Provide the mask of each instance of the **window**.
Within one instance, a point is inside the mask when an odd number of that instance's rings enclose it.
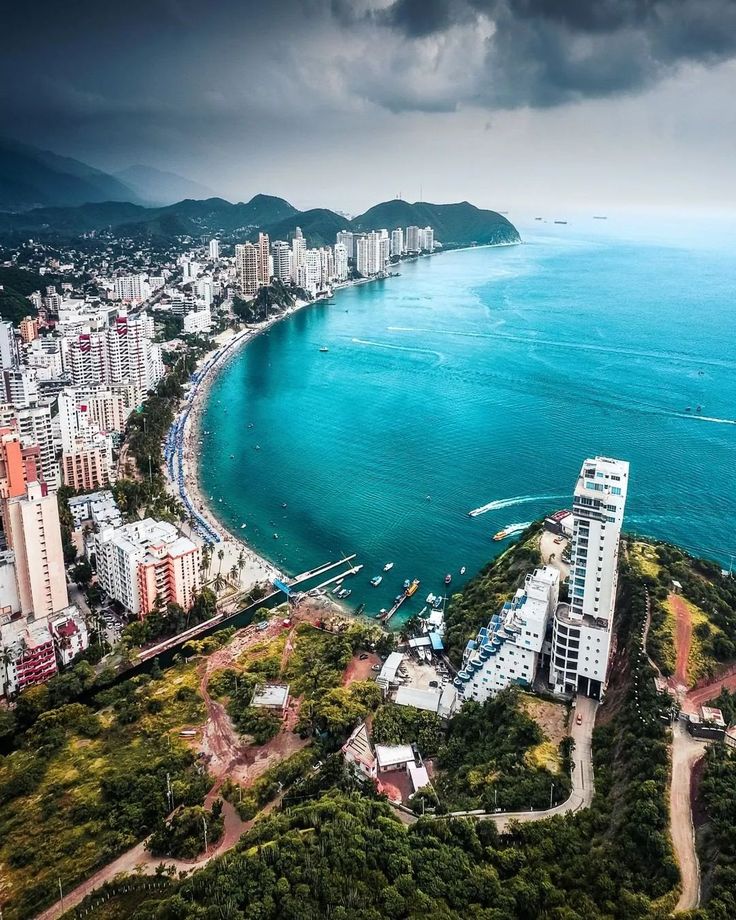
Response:
[[[622,491],[620,487],[611,487],[611,490],[612,494],[617,495],[621,495]]]

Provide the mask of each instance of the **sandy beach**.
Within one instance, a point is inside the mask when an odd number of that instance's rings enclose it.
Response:
[[[220,570],[226,578],[233,567],[239,570],[236,580],[242,590],[247,591],[258,583],[271,582],[275,578],[282,578],[286,575],[258,553],[242,539],[226,529],[213,512],[199,486],[197,466],[202,414],[211,385],[221,367],[248,342],[281,320],[312,302],[299,301],[295,307],[285,313],[259,324],[249,326],[240,331],[226,330],[214,339],[216,346],[202,358],[198,368],[208,365],[203,375],[194,386],[186,406],[182,408],[179,417],[188,410],[180,446],[184,489],[193,507],[221,539],[213,545],[210,574],[213,578]],[[205,541],[187,523],[182,527],[199,545]],[[168,486],[176,495],[180,492],[167,469]],[[218,559],[220,551],[224,554],[222,560]]]

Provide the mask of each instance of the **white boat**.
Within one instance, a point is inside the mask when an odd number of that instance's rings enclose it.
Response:
[[[373,577],[370,582],[372,586],[377,587],[382,581],[382,576],[378,575]]]
[[[394,564],[393,562],[389,562],[384,565],[383,569],[384,573],[389,571],[393,568]]]
[[[460,575],[464,575],[466,571],[466,567],[464,566],[462,566],[459,571],[459,572]]]

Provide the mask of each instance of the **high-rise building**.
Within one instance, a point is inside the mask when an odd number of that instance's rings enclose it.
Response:
[[[558,693],[580,692],[599,698],[606,688],[617,584],[619,544],[628,486],[629,465],[626,461],[596,456],[584,462],[575,488],[573,502],[573,531],[569,588],[569,603],[559,604],[554,616],[550,681]]]
[[[259,233],[258,244],[258,280],[260,285],[268,285],[271,277],[270,264],[270,246],[268,234]]]
[[[215,262],[219,261],[220,255],[220,247],[219,240],[215,239],[211,239],[209,242],[209,257],[211,261]]]
[[[406,231],[406,252],[414,254],[419,253],[421,250],[420,231],[418,227],[414,226],[409,226]]]
[[[386,230],[373,231],[356,238],[356,266],[359,273],[367,278],[385,270],[389,261],[389,253],[390,241]]]
[[[7,402],[19,407],[28,405],[38,402],[39,394],[36,371],[28,367],[9,369],[2,370],[2,401]]]
[[[20,364],[20,356],[18,343],[12,323],[8,321],[0,321],[0,369],[10,369],[17,368]]]
[[[291,257],[291,248],[287,242],[278,240],[273,242],[271,246],[273,263],[273,273],[276,278],[286,283],[292,280]]]
[[[36,619],[46,617],[68,606],[68,597],[57,499],[55,493],[47,493],[44,484],[36,481],[27,483],[25,494],[8,498],[5,503],[4,524],[8,547],[14,551],[19,594],[22,612],[25,616],[34,615]]]
[[[59,468],[57,463],[51,409],[49,405],[32,405],[19,407],[6,403],[0,405],[0,426],[12,429],[17,432],[24,449],[35,450],[38,479],[42,479],[50,489],[59,487]]]
[[[251,297],[258,292],[260,272],[259,267],[259,248],[249,242],[235,246],[235,266],[238,283],[244,296]]]
[[[357,254],[355,250],[355,235],[350,231],[338,231],[336,235],[336,243],[344,245],[346,249],[348,259],[351,260],[355,259]]]
[[[349,275],[348,260],[348,256],[346,244],[337,242],[334,248],[335,274],[335,279],[339,282],[343,282],[347,280]]]
[[[299,268],[304,265],[306,249],[306,241],[303,236],[301,228],[297,226],[292,241],[292,263],[291,268],[293,277],[296,278],[297,274]]]
[[[391,257],[400,257],[404,252],[404,236],[402,228],[397,228],[391,232]]]
[[[103,528],[93,539],[99,582],[110,596],[116,599],[134,615],[143,616],[153,608],[157,595],[163,604],[175,602],[186,608],[191,606],[200,584],[200,548],[189,539],[180,536],[173,525],[148,518],[115,528]]]
[[[143,274],[120,276],[114,280],[114,290],[118,299],[126,303],[138,304],[147,299],[150,295],[150,287],[148,283],[147,276]]]
[[[433,252],[434,248],[434,233],[433,228],[428,226],[419,231],[419,240],[420,248],[424,251]]]

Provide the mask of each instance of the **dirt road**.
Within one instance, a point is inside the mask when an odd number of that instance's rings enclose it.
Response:
[[[691,778],[694,765],[703,755],[707,744],[691,737],[679,720],[673,729],[672,760],[672,776],[670,790],[670,817],[672,841],[681,876],[682,891],[674,912],[696,909],[699,903],[700,895],[700,873],[692,817],[691,788]]]
[[[671,606],[675,619],[675,633],[676,663],[674,679],[679,688],[688,686],[688,666],[692,637],[692,622],[690,609],[681,596],[671,593],[668,597],[668,602]]]

